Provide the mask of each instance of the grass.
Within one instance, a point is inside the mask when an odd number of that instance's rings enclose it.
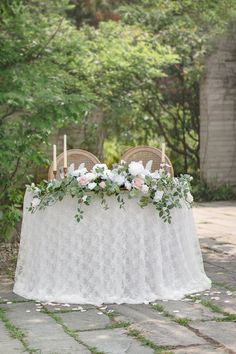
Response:
[[[145,338],[138,330],[134,329],[129,329],[127,334],[135,338],[145,346],[149,347],[149,348],[153,349],[155,354],[172,354],[174,353],[170,351],[170,347],[168,347],[158,346],[148,339]]]
[[[120,321],[115,321],[111,323],[107,328],[111,329],[118,328],[127,328],[131,325],[130,322]]]
[[[196,296],[190,298],[193,300],[200,300],[200,304],[208,308],[213,312],[216,313],[221,314],[225,317],[215,317],[214,320],[220,322],[224,322],[222,321],[228,322],[226,321],[232,322],[236,322],[236,315],[234,314],[232,314],[226,311],[222,308],[215,304],[209,300],[201,299],[200,297]]]
[[[182,326],[184,326],[186,327],[191,320],[192,319],[186,318],[178,318],[175,316],[171,314],[167,311],[165,309],[162,305],[158,304],[154,304],[156,305],[152,305],[153,308],[159,312],[162,312],[163,316],[167,317],[168,318]]]
[[[201,304],[206,307],[210,309],[211,311],[215,313],[221,314],[225,317],[223,318],[215,318],[215,320],[220,321],[225,321],[236,322],[236,315],[225,311],[220,307],[211,302],[212,301],[206,300],[201,300]]]
[[[0,320],[4,323],[5,327],[12,338],[19,340],[22,344],[25,349],[25,351],[31,354],[38,352],[38,349],[34,349],[30,347],[29,346],[25,339],[25,335],[23,331],[17,327],[8,319],[6,315],[6,311],[4,309],[0,308]]]
[[[78,334],[65,325],[65,324],[62,319],[59,315],[51,312],[45,308],[44,310],[45,312],[46,313],[59,324],[61,325],[65,333],[70,336],[80,344],[87,348],[92,354],[104,354],[106,353],[97,350],[97,348],[93,347],[91,347],[85,343],[79,338]]]

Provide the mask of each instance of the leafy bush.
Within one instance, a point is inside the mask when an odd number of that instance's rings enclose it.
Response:
[[[198,180],[193,180],[192,187],[192,191],[194,198],[194,200],[198,202],[211,201],[218,201],[231,200],[236,199],[236,191],[231,185],[227,184],[221,184],[217,183],[211,184],[207,184],[207,182],[206,181],[197,179]]]

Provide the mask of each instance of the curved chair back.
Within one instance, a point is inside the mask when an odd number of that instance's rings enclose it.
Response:
[[[153,161],[151,170],[153,172],[159,169],[160,167],[162,156],[162,152],[160,149],[152,147],[146,146],[137,146],[139,147],[134,147],[127,150],[122,157],[122,161],[123,160],[129,163],[132,161],[142,161],[145,168],[146,163],[151,160]],[[172,164],[169,158],[165,155],[165,159],[166,163],[170,166],[168,169],[171,175],[173,176],[174,172]]]
[[[92,169],[95,164],[100,163],[100,162],[96,156],[89,152],[85,150],[79,149],[72,149],[67,151],[67,161],[68,167],[73,163],[75,164],[75,168],[76,170],[81,163],[85,163],[85,166],[89,172]],[[63,168],[64,160],[64,153],[61,153],[57,158],[57,178],[60,179],[60,168]],[[51,180],[54,178],[53,173],[53,164],[51,164],[51,165],[48,172],[48,179]]]

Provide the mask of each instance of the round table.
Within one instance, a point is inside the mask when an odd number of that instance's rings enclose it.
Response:
[[[14,292],[26,298],[51,302],[89,304],[99,305],[103,303],[129,303],[135,304],[153,301],[159,299],[181,299],[187,294],[202,291],[209,288],[211,284],[204,271],[201,253],[196,233],[192,212],[183,201],[183,208],[172,209],[172,224],[163,223],[153,205],[141,209],[137,199],[129,199],[124,193],[125,209],[120,209],[115,197],[107,197],[109,210],[103,209],[97,196],[94,196],[91,205],[84,207],[84,218],[79,224],[75,219],[77,201],[69,196],[52,206],[32,214],[27,209],[32,198],[30,193],[26,192],[25,196],[21,239],[14,288]]]

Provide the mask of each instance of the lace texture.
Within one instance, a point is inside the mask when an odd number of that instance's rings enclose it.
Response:
[[[30,193],[26,192],[25,199],[21,240],[15,279],[14,292],[26,298],[52,302],[90,304],[99,305],[103,303],[127,303],[134,304],[153,301],[157,299],[180,299],[187,294],[204,290],[209,288],[211,284],[204,271],[201,253],[191,210],[184,205],[181,209],[172,209],[172,224],[166,224],[159,217],[153,205],[141,209],[136,200],[125,197],[125,209],[120,209],[115,197],[108,197],[109,210],[105,210],[101,207],[99,199],[95,196],[90,206],[85,207],[84,218],[79,224],[74,218],[76,211],[76,200],[68,197],[50,207],[32,214],[26,209],[29,205],[32,197]]]

